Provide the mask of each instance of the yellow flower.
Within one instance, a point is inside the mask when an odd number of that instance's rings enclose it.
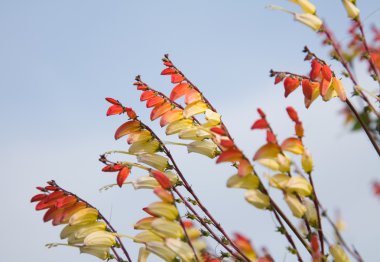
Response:
[[[262,209],[267,209],[270,205],[270,200],[268,196],[257,189],[253,190],[247,190],[245,193],[245,197],[246,201],[253,205],[257,208]]]
[[[181,238],[185,235],[184,234],[182,227],[176,222],[175,222],[160,218],[153,221],[152,226],[153,231],[156,233],[160,236],[166,239],[167,238]]]
[[[307,0],[290,0],[290,2],[292,2],[300,6],[305,13],[314,14],[316,13],[316,7],[311,3]]]
[[[187,148],[189,153],[193,152],[197,153],[202,154],[211,158],[214,158],[217,154],[218,151],[215,143],[209,140],[204,140],[200,141],[195,141],[187,145]]]
[[[104,231],[98,231],[90,234],[84,239],[84,245],[87,246],[97,246],[110,247],[116,244],[116,239],[115,234],[110,232]]]
[[[161,237],[157,234],[150,230],[144,230],[138,234],[133,238],[134,242],[139,243],[160,242],[163,242],[163,238]]]
[[[291,177],[286,185],[286,186],[285,190],[289,193],[296,193],[302,196],[309,196],[312,192],[313,189],[310,183],[304,177],[298,176],[293,176],[295,177]]]
[[[194,253],[190,246],[186,243],[181,241],[181,240],[169,238],[165,242],[167,247],[168,247],[180,257],[181,261],[186,262],[190,262],[194,261]]]
[[[81,253],[86,253],[97,257],[102,260],[106,260],[110,258],[109,248],[108,247],[100,246],[81,246],[80,248],[79,246],[80,252]]]
[[[346,10],[348,17],[352,18],[353,19],[357,19],[359,17],[360,13],[360,11],[356,6],[353,1],[347,0],[342,0],[343,5]]]
[[[335,262],[348,262],[350,261],[347,255],[343,249],[339,244],[334,244],[336,245],[332,245],[329,247],[330,253],[333,257]]]
[[[168,161],[169,160],[165,157],[157,154],[141,154],[137,156],[137,161],[148,165],[152,167],[161,171],[163,171],[169,166]]]
[[[146,244],[146,249],[151,252],[162,258],[165,261],[174,261],[177,255],[163,243],[159,242],[150,242]]]
[[[306,211],[306,207],[301,203],[295,195],[291,194],[286,194],[285,196],[285,200],[290,209],[295,217],[300,218],[304,215]]]
[[[80,210],[71,216],[69,220],[69,224],[73,226],[74,225],[82,225],[86,224],[91,223],[97,220],[98,216],[98,212],[96,209],[92,208],[86,208]]]
[[[259,180],[257,177],[257,176],[249,174],[243,177],[236,175],[230,177],[227,182],[227,187],[229,188],[233,188],[252,189],[257,189],[259,185]]]
[[[154,202],[147,207],[142,210],[146,211],[149,214],[157,217],[161,217],[165,218],[169,220],[174,220],[179,216],[177,208],[173,205],[168,203],[162,202]]]

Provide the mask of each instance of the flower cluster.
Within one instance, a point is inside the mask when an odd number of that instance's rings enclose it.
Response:
[[[345,90],[341,80],[337,78],[335,74],[327,63],[320,59],[315,57],[307,48],[303,51],[307,53],[305,60],[311,60],[311,68],[309,76],[298,75],[287,72],[279,72],[271,70],[270,75],[271,77],[275,77],[275,85],[283,81],[285,91],[284,95],[286,97],[294,91],[300,86],[302,86],[302,90],[304,97],[304,104],[307,109],[320,95],[325,102],[335,97],[339,97],[341,101],[345,102],[347,98]]]
[[[79,248],[80,252],[93,255],[103,260],[114,258],[110,253],[110,249],[118,246],[116,238],[117,234],[110,229],[107,224],[102,218],[97,209],[94,208],[74,195],[57,186],[54,181],[50,181],[46,187],[36,187],[41,193],[32,197],[31,202],[37,202],[36,207],[36,211],[46,210],[43,220],[45,222],[51,221],[54,226],[63,224],[66,225],[62,230],[60,236],[61,239],[67,239],[66,245]],[[49,244],[50,247],[65,244]]]

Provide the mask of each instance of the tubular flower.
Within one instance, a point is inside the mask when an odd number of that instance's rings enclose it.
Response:
[[[344,7],[346,10],[348,17],[355,20],[358,18],[359,18],[360,12],[360,10],[356,7],[355,2],[354,0],[342,0],[342,3]]]
[[[210,158],[214,158],[217,154],[218,153],[217,146],[211,141],[207,140],[203,140],[201,141],[195,141],[187,145],[187,148],[189,153],[193,152],[201,154],[209,157]]]
[[[329,248],[330,253],[333,257],[335,262],[349,262],[350,260],[349,258],[343,249],[339,244],[334,244],[336,245],[331,245]]]
[[[245,193],[245,197],[246,201],[253,205],[257,208],[262,209],[266,209],[270,207],[270,200],[268,196],[257,189],[253,190],[247,190]]]
[[[98,257],[99,259],[106,260],[112,258],[109,248],[118,246],[116,239],[116,234],[109,231],[107,224],[101,220],[101,216],[97,210],[70,193],[58,187],[54,181],[50,181],[47,186],[37,188],[42,192],[34,196],[30,202],[38,202],[36,206],[36,210],[47,210],[43,218],[45,222],[52,220],[53,225],[67,224],[62,230],[60,236],[61,239],[66,239],[69,246],[77,247],[81,253],[86,253]],[[56,246],[60,244],[52,244],[48,246]]]
[[[306,208],[300,201],[295,194],[285,194],[284,198],[292,213],[295,217],[299,218],[303,217],[306,211]]]
[[[172,197],[170,201],[153,203],[143,210],[150,214],[151,216],[139,220],[134,226],[135,229],[143,231],[139,233],[133,238],[134,242],[145,244],[146,249],[142,250],[143,254],[141,254],[142,257],[146,257],[148,253],[146,252],[152,253],[168,261],[172,261],[177,257],[181,259],[181,261],[193,261],[195,251],[197,254],[198,259],[207,247],[206,243],[200,239],[202,235],[201,231],[194,227],[192,221],[180,221],[179,212],[174,204],[174,200]],[[154,190],[157,196],[163,200],[169,195],[172,195],[166,190],[159,187]],[[187,242],[191,241],[194,251]],[[164,199],[161,197],[164,195],[168,195]]]
[[[300,6],[305,13],[313,14],[313,16],[316,12],[316,7],[311,3],[307,0],[288,0],[291,2],[296,4]]]
[[[241,234],[237,233],[235,233],[234,236],[234,242],[244,253],[247,257],[253,261],[255,261],[257,258],[256,252],[253,247],[250,240]]]
[[[285,9],[281,7],[272,5],[268,7],[274,10],[277,10],[292,14],[293,15],[295,20],[309,27],[315,31],[316,31],[320,30],[323,24],[322,20],[316,15],[315,14],[315,10],[313,14],[311,11],[313,11],[313,7],[309,2],[305,1],[292,0],[292,2],[296,2],[296,4],[300,5],[305,12],[306,13],[298,13]]]

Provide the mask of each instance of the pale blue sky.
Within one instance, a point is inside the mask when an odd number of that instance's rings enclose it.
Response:
[[[341,105],[338,100],[324,103],[319,100],[308,111],[303,108],[301,95],[298,91],[285,101],[282,86],[274,86],[268,74],[270,68],[300,72],[309,71],[301,52],[305,44],[326,59],[328,50],[320,46],[321,39],[309,29],[293,22],[289,15],[264,9],[266,5],[272,3],[298,9],[285,1],[277,0],[269,1],[101,1],[97,0],[77,1],[39,1],[1,0],[0,5],[0,86],[3,98],[0,109],[2,123],[0,159],[3,167],[3,185],[0,196],[3,201],[3,210],[0,222],[3,226],[3,235],[0,240],[3,261],[98,261],[92,257],[78,254],[77,250],[67,248],[45,249],[44,243],[59,241],[59,229],[42,222],[42,212],[37,213],[28,201],[35,192],[34,187],[53,179],[101,209],[107,217],[112,215],[113,224],[121,232],[134,235],[130,225],[145,215],[140,209],[155,199],[148,191],[134,191],[128,187],[99,194],[98,190],[101,186],[115,182],[115,176],[100,173],[101,165],[97,160],[98,155],[110,149],[125,149],[127,145],[113,140],[113,132],[123,121],[122,117],[105,118],[106,104],[104,97],[114,97],[135,108],[143,118],[148,121],[148,111],[138,101],[139,94],[132,85],[135,75],[141,74],[145,81],[166,93],[171,88],[168,79],[160,76],[162,55],[167,53],[200,88],[219,110],[239,145],[250,155],[263,143],[263,134],[248,130],[257,115],[255,109],[262,106],[281,139],[293,134],[292,125],[286,116],[285,107],[291,105],[298,109],[306,130],[305,142],[316,159],[315,182],[322,202],[332,212],[339,207],[348,225],[345,235],[349,243],[354,243],[367,261],[375,261],[378,257],[380,202],[372,196],[369,183],[379,175],[380,162],[363,134],[352,134],[342,129],[342,119],[336,114]],[[243,199],[243,191],[225,189],[225,182],[233,170],[226,165],[215,165],[214,161],[195,155],[188,156],[183,149],[173,149],[182,169],[205,203],[229,232],[240,231],[246,233],[257,247],[267,246],[278,261],[294,261],[285,251],[285,240],[274,231],[274,225],[269,214],[252,208]],[[345,40],[348,21],[339,0],[333,1],[315,1],[319,13],[337,33],[338,39]],[[380,7],[379,1],[357,1],[364,18]],[[359,79],[370,89],[377,86],[359,71]],[[380,11],[366,19],[367,24],[380,23]],[[138,246],[126,240],[135,261]]]

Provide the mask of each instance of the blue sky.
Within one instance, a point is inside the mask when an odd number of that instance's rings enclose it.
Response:
[[[140,73],[147,83],[167,93],[171,86],[168,79],[159,75],[162,65],[160,60],[165,53],[169,53],[178,66],[199,86],[223,116],[238,144],[251,156],[264,141],[263,133],[249,131],[251,123],[257,118],[256,107],[263,107],[281,139],[293,134],[292,125],[286,116],[285,107],[291,105],[298,109],[306,130],[305,143],[314,156],[316,164],[315,181],[322,202],[332,214],[339,208],[348,225],[345,235],[348,241],[356,246],[369,262],[377,258],[378,224],[380,217],[380,202],[373,197],[370,191],[370,184],[378,175],[380,164],[364,134],[352,134],[342,128],[342,121],[337,112],[342,106],[338,99],[327,103],[318,100],[308,111],[303,108],[301,93],[296,92],[284,100],[282,86],[274,86],[268,74],[270,68],[298,72],[308,72],[308,64],[303,61],[302,49],[305,44],[328,60],[328,50],[320,46],[321,39],[309,29],[294,22],[289,15],[264,9],[270,3],[298,9],[285,1],[176,1],[23,1],[0,1],[0,59],[2,102],[0,106],[0,116],[3,123],[0,141],[3,179],[0,195],[3,200],[3,214],[0,218],[4,230],[0,242],[3,261],[23,261],[27,258],[33,261],[97,261],[92,257],[78,254],[77,250],[66,248],[46,249],[43,244],[58,241],[60,229],[42,223],[42,213],[37,213],[28,201],[35,192],[34,187],[53,179],[98,207],[109,217],[121,233],[134,234],[131,225],[145,214],[140,210],[155,198],[147,191],[134,191],[128,187],[103,193],[98,192],[99,187],[116,181],[114,176],[100,173],[101,165],[97,160],[98,155],[110,149],[125,149],[127,145],[113,140],[113,132],[123,121],[122,117],[105,118],[105,112],[108,106],[103,97],[114,97],[133,107],[147,122],[149,113],[138,101],[139,94],[132,85],[135,76]],[[292,257],[286,255],[284,239],[274,232],[273,220],[269,214],[250,207],[243,199],[243,192],[225,189],[225,182],[233,170],[226,165],[215,165],[214,161],[195,155],[188,156],[182,148],[172,148],[182,169],[205,203],[229,232],[240,231],[246,233],[257,247],[267,246],[278,261],[293,261]],[[315,1],[319,13],[336,32],[339,40],[345,41],[349,22],[339,1]],[[374,1],[357,1],[367,25],[380,22],[379,3]],[[359,66],[358,74],[359,80],[371,90],[377,87],[366,75],[363,67]],[[133,257],[137,257],[137,245],[125,240]],[[350,82],[346,82],[346,90],[351,90]],[[341,67],[331,60],[338,72]],[[162,135],[155,122],[153,126]]]

